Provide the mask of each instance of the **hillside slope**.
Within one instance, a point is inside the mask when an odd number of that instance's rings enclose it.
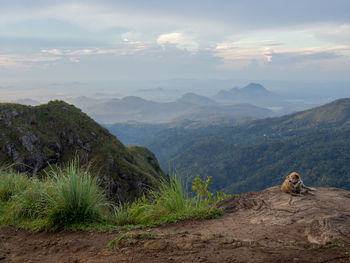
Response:
[[[63,164],[78,156],[82,164],[90,163],[93,171],[100,177],[100,181],[105,187],[110,198],[123,201],[130,200],[141,195],[143,191],[143,186],[155,186],[159,178],[163,176],[155,156],[145,148],[139,147],[127,148],[114,136],[77,108],[62,101],[52,101],[47,104],[33,107],[16,104],[0,104],[0,162],[4,164],[14,164],[14,168],[22,172],[29,172],[35,175],[40,173],[49,164]]]
[[[249,121],[239,125],[224,125],[216,124],[205,127],[193,128],[178,127],[165,130],[148,139],[145,143],[158,157],[162,167],[166,170],[173,167],[180,173],[192,180],[197,173],[203,176],[213,176],[214,187],[233,193],[239,193],[252,190],[259,190],[272,185],[280,183],[287,174],[294,170],[301,173],[306,183],[321,186],[332,186],[350,189],[350,131],[350,99],[341,99],[323,106],[277,118]]]

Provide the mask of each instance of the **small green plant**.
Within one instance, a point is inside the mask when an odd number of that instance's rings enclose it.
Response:
[[[211,180],[212,176],[208,176],[206,180],[205,181],[200,178],[200,175],[196,175],[196,176],[192,184],[192,192],[193,190],[196,194],[197,198],[199,198],[199,200],[207,200],[212,203],[213,201],[213,192],[212,194],[209,190],[209,186],[212,184]]]
[[[325,244],[325,248],[342,247],[344,247],[344,244],[335,243],[331,243],[326,245]]]
[[[148,240],[155,239],[155,234],[151,232],[130,232],[132,233],[128,233],[120,235],[119,235],[109,242],[108,247],[114,249],[119,249],[123,247],[131,246],[135,244],[140,241],[144,240]]]
[[[210,185],[212,184],[211,180],[212,176],[208,176],[205,181],[201,179],[200,175],[197,175],[192,183],[192,189],[196,194],[197,199],[203,202],[203,201],[207,202],[211,204],[216,203],[220,201],[228,198],[232,196],[233,195],[228,195],[222,192],[216,191],[216,196],[211,192],[209,190]]]

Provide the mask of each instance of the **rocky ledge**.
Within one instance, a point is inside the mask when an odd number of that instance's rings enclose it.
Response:
[[[350,237],[350,192],[342,189],[334,188],[317,188],[315,195],[293,196],[281,192],[279,186],[271,187],[259,192],[250,192],[222,201],[219,205],[224,209],[226,213],[235,213],[235,217],[241,217],[249,224],[255,225],[262,224],[269,228],[275,226],[279,228],[283,226],[293,231],[293,226],[297,228],[303,227],[305,235],[310,243],[322,244],[322,245],[338,241],[342,239]]]

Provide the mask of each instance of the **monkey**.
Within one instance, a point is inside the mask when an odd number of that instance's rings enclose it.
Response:
[[[308,193],[312,195],[314,195],[315,194],[310,191],[316,191],[316,189],[309,187],[305,186],[299,174],[295,172],[293,172],[287,176],[280,189],[281,189],[282,192],[292,194],[290,195],[297,196],[301,196],[304,194]]]

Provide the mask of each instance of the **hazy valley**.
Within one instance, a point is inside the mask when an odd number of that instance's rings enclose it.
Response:
[[[278,117],[256,120],[248,120],[236,122],[222,120],[208,121],[186,121],[169,124],[156,125],[137,123],[125,123],[106,126],[125,143],[143,145],[147,147],[156,154],[164,171],[177,171],[191,182],[197,173],[204,177],[212,175],[214,189],[221,190],[230,193],[238,193],[255,190],[278,184],[283,180],[284,176],[292,171],[302,171],[306,183],[321,186],[331,186],[349,189],[350,182],[348,161],[350,157],[349,144],[350,99],[340,99],[329,104],[308,110]]]

